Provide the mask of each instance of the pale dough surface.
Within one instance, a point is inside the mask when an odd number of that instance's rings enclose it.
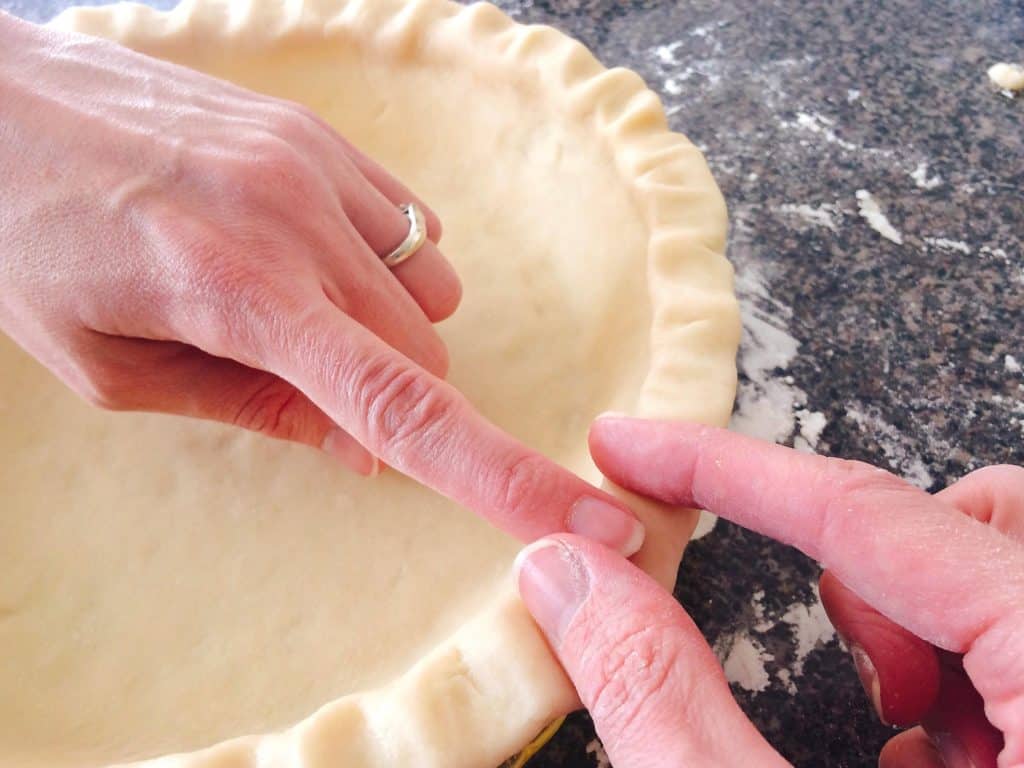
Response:
[[[0,347],[0,483],[6,497],[0,527],[0,700],[15,704],[0,716],[0,755],[23,752],[44,766],[93,765],[199,748],[230,737],[289,726],[331,699],[388,682],[480,608],[506,576],[517,544],[454,505],[391,471],[373,480],[354,478],[316,452],[209,424],[164,416],[102,413],[86,406],[6,339]],[[600,150],[570,130],[527,120],[499,125],[493,116],[523,112],[510,93],[468,103],[458,98],[471,83],[442,92],[421,74],[405,73],[380,94],[367,78],[347,78],[357,65],[340,57],[286,70],[287,76],[245,67],[253,85],[301,99],[311,81],[329,74],[344,102],[310,104],[434,203],[447,226],[443,247],[465,282],[465,303],[442,331],[452,350],[452,380],[491,419],[568,466],[585,471],[585,430],[595,413],[635,402],[646,366],[649,302],[641,260],[647,233]],[[409,131],[421,114],[430,114],[433,130]],[[608,228],[593,225],[595,208]]]
[[[507,570],[518,545],[456,506],[392,472],[371,481],[351,477],[317,452],[209,424],[163,416],[102,413],[84,405],[7,340],[0,340],[0,692],[0,767],[87,768],[173,753],[150,768],[378,768],[385,766],[492,768],[574,703],[573,691],[512,591]],[[724,247],[725,207],[698,151],[667,129],[659,103],[633,73],[606,70],[580,45],[549,29],[521,27],[489,5],[464,8],[442,0],[197,0],[166,14],[136,6],[75,10],[55,24],[103,36],[262,91],[305,103],[404,179],[437,209],[445,223],[444,251],[464,279],[465,299],[457,315],[440,328],[452,353],[451,379],[488,418],[556,460],[596,482],[585,448],[586,427],[597,412],[610,409],[723,423],[732,405],[739,324]],[[666,582],[671,581],[694,517],[637,503],[650,534],[637,562]]]

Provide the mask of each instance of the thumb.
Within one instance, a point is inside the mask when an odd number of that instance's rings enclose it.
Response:
[[[616,768],[658,768],[670,766],[787,766],[747,720],[732,697],[722,671],[709,646],[680,605],[640,569],[603,546],[577,536],[561,535],[540,540],[521,551],[516,566],[520,593],[576,687]]]
[[[822,601],[830,620],[851,650],[857,671],[878,715],[884,723],[903,727],[918,723],[934,705],[939,691],[940,673],[938,657],[934,647],[885,617],[851,591],[829,570],[821,575],[819,587]]]

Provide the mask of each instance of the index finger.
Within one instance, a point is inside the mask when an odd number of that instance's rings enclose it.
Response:
[[[644,527],[623,504],[497,428],[479,414],[458,390],[415,363],[325,300],[291,327],[272,326],[268,331],[274,338],[262,365],[294,385],[358,441],[386,463],[473,510],[509,534],[528,542],[546,534],[569,531],[592,538],[626,555],[633,555],[643,542]]]
[[[614,482],[626,488],[677,505],[696,506],[800,549],[834,572],[844,584],[891,619],[938,646],[963,653],[986,631],[1020,624],[1024,603],[1024,549],[997,531],[950,508],[888,472],[860,463],[808,455],[722,430],[697,425],[608,417],[597,420],[592,428],[589,446],[600,469]],[[1018,680],[1024,681],[1024,665],[1019,654],[1015,662]]]

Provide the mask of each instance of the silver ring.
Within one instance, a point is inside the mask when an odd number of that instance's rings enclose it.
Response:
[[[406,216],[409,222],[409,230],[402,242],[389,253],[380,257],[386,266],[392,268],[400,264],[409,258],[425,243],[427,236],[425,218],[419,207],[413,203],[399,205],[399,210]]]

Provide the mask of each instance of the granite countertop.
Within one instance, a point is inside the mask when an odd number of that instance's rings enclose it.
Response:
[[[1024,101],[990,87],[984,71],[995,61],[1024,61],[1024,9],[1014,0],[855,2],[695,0],[500,0],[501,7],[521,21],[550,23],[586,42],[607,64],[632,67],[662,94],[671,122],[703,149],[731,208],[730,250],[744,311],[745,334],[740,357],[741,381],[734,428],[813,451],[872,461],[934,491],[983,464],[1024,462]],[[874,718],[848,657],[825,618],[815,587],[819,569],[802,555],[720,521],[691,546],[680,573],[676,594],[717,649],[741,705],[771,742],[797,766],[874,766],[880,745],[893,733]],[[531,766],[570,768],[608,765],[586,715],[575,715]],[[66,4],[61,0],[0,0],[0,7],[32,20],[45,20]]]

